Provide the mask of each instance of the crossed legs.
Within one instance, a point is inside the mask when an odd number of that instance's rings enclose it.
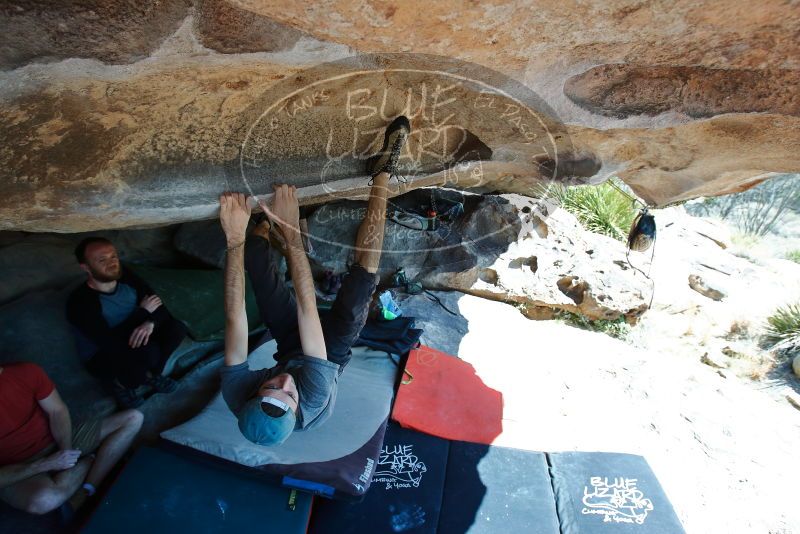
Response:
[[[100,431],[100,445],[95,457],[83,456],[73,468],[53,473],[41,473],[0,490],[0,498],[12,506],[34,514],[44,514],[56,509],[69,499],[79,494],[83,483],[87,482],[97,487],[130,446],[141,426],[143,418],[142,413],[135,410],[127,410],[103,419]]]

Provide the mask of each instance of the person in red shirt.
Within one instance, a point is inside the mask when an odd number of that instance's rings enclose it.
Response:
[[[39,366],[31,363],[16,363],[0,366],[0,473],[0,499],[14,507],[36,514],[43,514],[58,508],[67,501],[76,509],[96,488],[129,447],[142,425],[143,414],[135,410],[122,411],[101,420],[93,420],[73,427],[69,412],[50,379]]]

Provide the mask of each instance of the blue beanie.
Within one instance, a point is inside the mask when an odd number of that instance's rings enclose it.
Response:
[[[246,403],[237,415],[239,428],[244,437],[254,443],[265,446],[278,445],[285,441],[294,430],[296,421],[296,416],[286,404],[272,397],[255,397]],[[276,418],[264,412],[262,408],[262,401],[285,409],[284,413]]]

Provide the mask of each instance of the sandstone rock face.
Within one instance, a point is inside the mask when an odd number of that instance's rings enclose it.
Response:
[[[796,5],[776,0],[760,3],[757,10],[745,4],[673,2],[668,9],[620,0],[607,3],[511,2],[463,6],[445,1],[384,6],[339,0],[312,7],[285,1],[177,0],[112,3],[101,0],[67,2],[9,2],[0,9],[0,27],[6,37],[0,49],[0,193],[0,229],[62,232],[155,225],[212,218],[220,191],[243,188],[264,196],[276,180],[298,184],[305,204],[319,204],[335,198],[360,198],[366,193],[363,160],[379,148],[380,129],[395,115],[410,110],[417,137],[408,145],[409,189],[436,183],[486,192],[528,193],[541,180],[596,184],[617,173],[648,203],[656,204],[744,190],[777,173],[800,171],[797,73],[800,68]],[[469,137],[489,149],[479,156],[462,151]]]
[[[618,64],[598,66],[571,78],[565,83],[564,92],[574,102],[595,112],[622,117],[639,114],[655,115],[669,111],[677,111],[693,117],[708,117],[725,113],[748,112],[764,112],[796,116],[800,115],[800,91],[796,90],[800,82],[800,70],[776,70],[716,69],[700,67],[646,66]]]
[[[306,34],[289,26],[279,23],[268,17],[259,15],[240,8],[225,0],[204,0],[199,6],[197,29],[201,41],[204,46],[223,53],[268,52],[292,48]]]
[[[44,1],[20,1],[4,2],[0,10],[0,30],[4,37],[4,44],[0,49],[0,68],[12,68],[22,66],[31,61],[50,61],[74,57],[95,59],[110,63],[129,63],[146,57],[157,48],[159,44],[175,31],[186,16],[191,2],[187,0],[138,0],[78,2]]]

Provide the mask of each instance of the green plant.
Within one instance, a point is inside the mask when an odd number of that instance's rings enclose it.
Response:
[[[732,245],[729,249],[729,253],[757,264],[761,264],[757,252],[761,240],[761,237],[751,233],[745,232],[735,227],[731,234],[731,241]]]
[[[785,254],[785,258],[792,261],[796,263],[800,263],[800,249],[796,250],[794,250],[790,251]]]
[[[630,326],[626,323],[624,315],[614,320],[592,320],[582,315],[562,310],[556,313],[554,318],[572,326],[586,330],[603,333],[611,337],[622,340],[626,339],[630,332]]]
[[[563,208],[575,215],[584,227],[590,231],[606,235],[621,241],[625,241],[637,211],[631,200],[608,183],[604,183],[600,185],[572,186],[560,186],[552,188],[550,192]]]
[[[767,324],[765,334],[767,340],[774,345],[774,348],[791,350],[800,348],[800,302],[794,304],[790,304],[777,308],[773,314],[767,319]]]
[[[734,246],[743,251],[747,251],[752,249],[759,244],[760,240],[759,236],[755,234],[738,230],[734,230],[731,234],[731,241]]]

